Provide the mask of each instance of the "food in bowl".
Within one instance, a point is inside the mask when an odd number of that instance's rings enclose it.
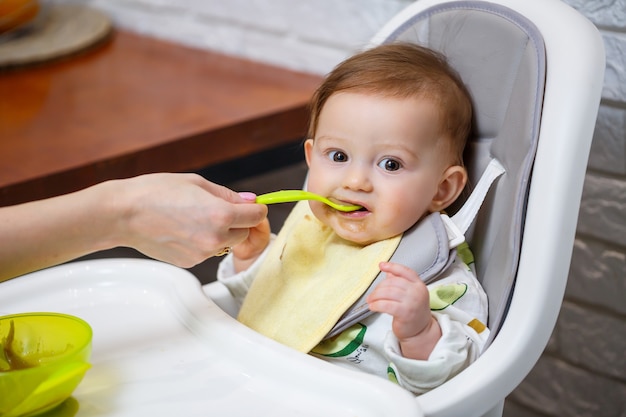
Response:
[[[67,399],[82,380],[90,366],[89,361],[91,354],[92,330],[88,323],[78,317],[57,313],[25,313],[0,317],[0,392],[8,394],[0,396],[0,417],[27,416],[38,414],[57,406]]]

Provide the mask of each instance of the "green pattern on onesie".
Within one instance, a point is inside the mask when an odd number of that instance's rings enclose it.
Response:
[[[313,353],[329,357],[343,357],[352,354],[363,342],[367,327],[362,324],[357,323],[339,334],[331,338],[322,341],[311,351]]]

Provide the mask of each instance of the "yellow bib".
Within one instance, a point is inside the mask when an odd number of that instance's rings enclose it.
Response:
[[[279,342],[303,352],[308,352],[319,343],[337,322],[342,315],[366,290],[380,271],[379,262],[389,260],[400,242],[401,235],[365,246],[361,246],[340,238],[332,229],[324,225],[312,214],[307,201],[301,201],[291,212],[260,268],[239,312],[238,320],[249,327]]]

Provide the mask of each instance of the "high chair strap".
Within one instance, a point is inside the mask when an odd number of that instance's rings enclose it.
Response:
[[[491,186],[496,179],[505,172],[505,168],[496,158],[492,158],[486,168],[477,184],[471,194],[463,205],[451,219],[453,223],[457,226],[461,233],[465,234],[475,218]]]
[[[465,241],[464,235],[475,218],[491,186],[497,178],[506,171],[497,159],[492,158],[471,194],[464,204],[454,216],[450,217],[442,213],[432,213],[417,223],[404,233],[401,241],[389,261],[411,267],[426,284],[433,282],[451,265],[456,256],[456,247]],[[347,310],[330,332],[326,335],[325,339],[335,336],[373,313],[368,307],[366,298],[384,278],[385,274],[381,272],[376,277],[364,294]]]

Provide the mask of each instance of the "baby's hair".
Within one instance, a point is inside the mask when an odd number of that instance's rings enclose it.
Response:
[[[372,94],[403,99],[415,97],[433,100],[439,108],[440,118],[440,131],[449,141],[450,150],[456,164],[462,164],[464,148],[472,126],[472,108],[470,95],[457,72],[448,64],[446,59],[442,54],[422,46],[406,43],[392,43],[378,46],[359,53],[343,61],[330,72],[313,96],[310,107],[311,113],[308,134],[309,139],[315,137],[320,113],[328,98],[333,94],[340,92],[351,92]]]

